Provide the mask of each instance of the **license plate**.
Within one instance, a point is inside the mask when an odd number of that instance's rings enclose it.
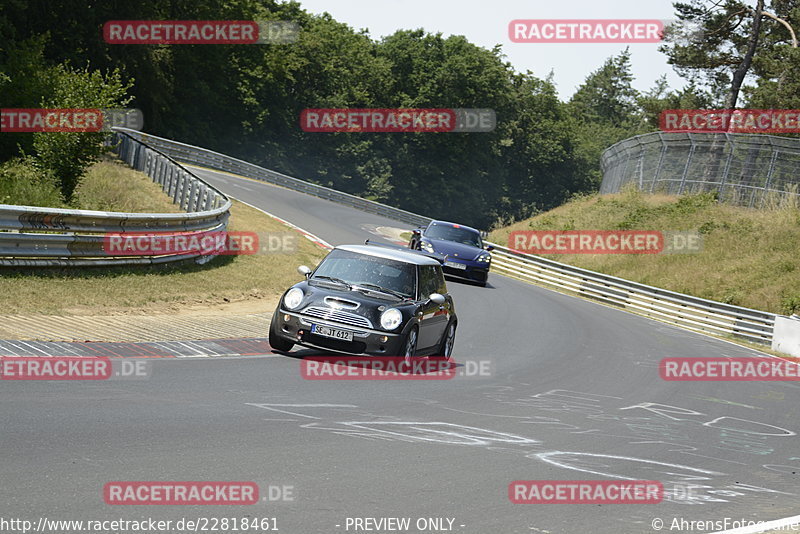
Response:
[[[350,331],[337,329],[328,327],[328,326],[312,324],[311,332],[318,335],[345,341],[353,341],[353,332]]]
[[[447,267],[464,270],[466,269],[466,265],[464,264],[454,262],[450,261],[445,261],[444,265]]]

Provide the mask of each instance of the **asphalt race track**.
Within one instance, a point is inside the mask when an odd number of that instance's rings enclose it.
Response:
[[[454,356],[468,375],[469,362],[487,362],[492,376],[462,376],[440,381],[311,381],[302,379],[298,356],[314,352],[296,349],[292,356],[151,360],[152,376],[146,380],[83,382],[0,382],[0,478],[0,516],[37,519],[170,519],[214,517],[273,517],[283,534],[369,532],[352,526],[352,518],[411,517],[411,532],[504,533],[648,533],[661,519],[664,532],[709,532],[714,530],[669,528],[677,521],[772,520],[798,514],[800,486],[800,418],[797,414],[798,385],[791,382],[669,382],[659,379],[657,364],[663,357],[756,356],[757,352],[492,274],[487,289],[450,281],[460,320]],[[363,242],[375,227],[405,225],[281,188],[207,171],[198,172],[224,192],[294,223],[334,244]],[[265,500],[250,506],[111,506],[104,503],[102,489],[108,481],[256,481]],[[509,501],[508,485],[515,480],[591,480],[595,479],[659,480],[665,486],[665,499],[660,504],[515,504]],[[269,486],[291,486],[291,500],[269,500]],[[420,519],[444,518],[441,528],[415,528]]]

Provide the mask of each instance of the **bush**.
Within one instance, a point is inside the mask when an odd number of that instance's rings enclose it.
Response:
[[[5,204],[50,207],[65,207],[56,179],[52,175],[45,172],[36,167],[30,158],[15,158],[0,165],[0,204]]]

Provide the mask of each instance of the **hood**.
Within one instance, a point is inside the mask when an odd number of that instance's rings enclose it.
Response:
[[[393,307],[400,305],[403,301],[392,296],[377,292],[367,291],[349,291],[324,282],[320,283],[309,284],[307,280],[293,286],[298,287],[307,295],[303,300],[302,308],[310,304],[324,306],[324,301],[325,297],[331,297],[357,301],[361,304],[360,308],[376,308],[380,306]]]
[[[327,285],[310,285],[306,280],[293,286],[304,290],[305,296],[299,308],[295,312],[303,310],[310,306],[339,309],[343,311],[366,317],[375,325],[379,325],[381,310],[393,307],[403,310],[413,307],[414,300],[401,301],[395,298],[377,293],[357,291],[349,291],[345,289],[335,289]],[[357,308],[351,308],[342,300],[358,303]],[[341,306],[331,306],[338,300]]]
[[[435,251],[439,253],[457,257],[461,259],[470,260],[474,260],[481,254],[487,252],[481,248],[452,241],[423,237],[423,239],[427,241],[433,246]]]

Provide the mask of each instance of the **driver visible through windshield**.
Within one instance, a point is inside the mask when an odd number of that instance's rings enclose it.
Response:
[[[436,239],[446,240],[481,248],[482,246],[480,235],[476,232],[462,228],[458,228],[450,226],[440,225],[432,225],[424,233],[425,237]]]
[[[333,250],[318,267],[312,276],[312,280],[338,279],[352,286],[360,286],[372,290],[385,289],[408,298],[415,298],[415,290],[416,274],[414,265],[378,257],[365,255],[343,250]]]

